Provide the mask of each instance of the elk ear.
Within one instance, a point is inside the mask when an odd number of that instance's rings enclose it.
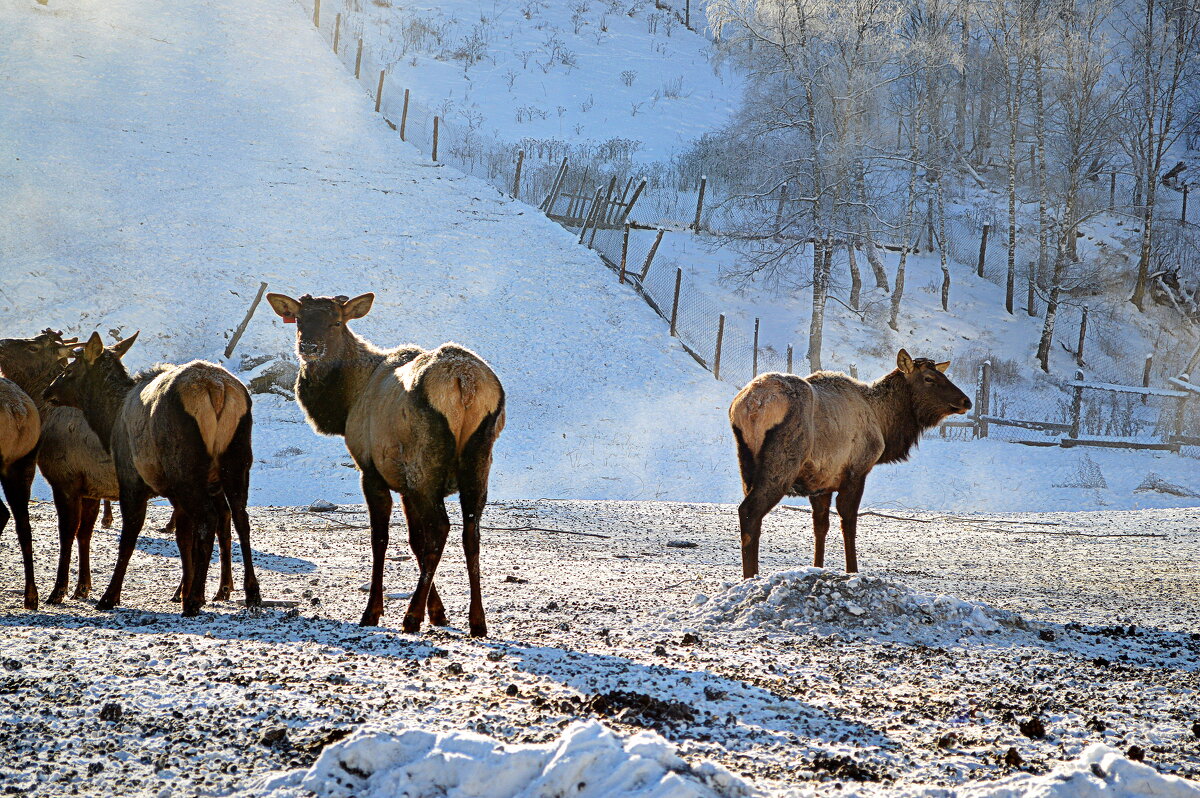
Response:
[[[909,374],[913,371],[914,365],[912,358],[904,348],[898,351],[897,360],[897,366],[902,373]]]
[[[947,371],[951,361],[944,361],[946,362],[938,363],[934,364],[934,368],[939,372],[944,373]]]
[[[103,342],[98,333],[94,331],[82,349],[82,356],[86,363],[90,365],[103,353],[104,349]]]
[[[291,323],[295,321],[300,309],[300,303],[296,300],[288,296],[276,293],[267,293],[267,299],[275,312],[286,322]]]
[[[122,358],[132,346],[140,334],[140,330],[129,337],[119,342],[112,347],[112,350],[118,358]]]
[[[375,296],[373,293],[366,293],[342,303],[342,315],[343,321],[347,321],[363,317],[369,312],[373,303]]]

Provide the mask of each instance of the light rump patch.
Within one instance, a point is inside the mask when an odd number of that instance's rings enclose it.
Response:
[[[758,453],[768,431],[783,421],[789,409],[789,403],[784,385],[775,375],[764,375],[762,379],[751,382],[740,391],[732,402],[729,415],[732,426],[740,433],[744,442],[753,455]]]

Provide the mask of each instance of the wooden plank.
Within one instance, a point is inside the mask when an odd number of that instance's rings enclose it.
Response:
[[[1142,450],[1172,451],[1177,453],[1181,444],[1171,442],[1145,442],[1128,439],[1116,439],[1110,438],[1094,439],[1063,437],[1058,443],[1063,447],[1068,448],[1076,446],[1089,446],[1107,448],[1124,448]]]
[[[981,414],[975,417],[980,422],[1002,426],[1009,426],[1041,431],[1064,432],[1070,431],[1072,425],[1068,423],[1050,422],[1031,420],[1008,419],[987,414]]]
[[[1171,442],[1186,446],[1200,446],[1200,436],[1178,435],[1172,435],[1169,439]]]
[[[1200,386],[1179,378],[1173,377],[1168,380],[1173,384],[1193,393],[1200,394]]]
[[[1069,387],[1123,393],[1129,393],[1150,396],[1158,396],[1170,398],[1182,398],[1188,395],[1182,392],[1167,389],[1147,388],[1140,386],[1133,386],[1104,383],[1092,383],[1080,380],[1067,382]]]

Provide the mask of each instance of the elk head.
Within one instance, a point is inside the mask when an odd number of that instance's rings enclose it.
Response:
[[[365,316],[371,308],[374,298],[374,293],[366,293],[352,299],[343,296],[331,297],[314,297],[306,294],[298,300],[281,294],[269,293],[267,298],[272,307],[285,323],[295,323],[297,327],[296,350],[299,357],[304,364],[320,361],[336,361],[346,355],[352,342],[352,335],[346,326],[347,322]]]
[[[106,349],[97,331],[93,333],[85,344],[70,351],[70,359],[62,372],[50,384],[44,393],[44,399],[53,405],[81,407],[88,396],[99,390],[114,373],[127,374],[120,360],[138,338],[138,332]]]
[[[949,361],[938,363],[926,358],[914,359],[902,348],[897,355],[897,367],[907,383],[913,396],[914,409],[919,421],[930,426],[953,414],[965,413],[971,409],[972,403],[968,396],[944,375],[950,365]]]
[[[77,338],[64,339],[61,332],[48,328],[32,338],[18,338],[0,339],[0,371],[23,387],[33,396],[38,396],[55,376],[62,370],[71,351],[71,346],[77,343]]]

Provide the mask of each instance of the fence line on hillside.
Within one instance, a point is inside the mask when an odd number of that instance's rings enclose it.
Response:
[[[598,164],[613,153],[592,152],[582,167],[571,165],[573,152],[559,142],[529,140],[511,144],[483,134],[476,124],[461,124],[445,119],[450,106],[430,107],[388,79],[388,66],[350,34],[341,15],[322,17],[311,1],[301,0],[337,54],[375,100],[375,108],[402,139],[436,162],[447,163],[542,211],[579,236],[579,242],[593,248],[622,283],[628,283],[667,324],[684,349],[717,378],[740,386],[756,375],[772,371],[807,373],[807,341],[782,344],[761,339],[759,322],[729,317],[693,282],[681,266],[656,256],[666,236],[705,236],[724,228],[746,226],[748,218],[786,218],[798,214],[786,195],[763,197],[759,206],[750,208],[713,197],[716,192],[702,175],[693,191],[664,190],[662,176],[602,172]],[[1073,345],[1059,343],[1096,382],[1134,384],[1148,375],[1159,383],[1177,374],[1184,353],[1171,350],[1145,364],[1099,372],[1088,365],[1089,346],[1103,348],[1121,337],[1121,328],[1104,312],[1065,300],[1059,311],[1058,338],[1068,337]],[[1005,376],[1015,378],[1016,363],[1004,364],[984,351],[972,351],[952,364],[952,374],[962,385],[976,382],[984,361],[989,362],[992,412],[1011,418],[1040,420],[1050,429],[1067,424],[1072,410],[1064,378],[1046,380],[1043,387],[1016,395],[1004,392]],[[1000,224],[963,214],[945,217],[945,242],[938,240],[936,227],[923,220],[912,232],[910,252],[945,246],[948,258],[1001,285],[1007,280],[1007,232]],[[1155,405],[1136,407],[1125,398],[1088,399],[1082,433],[1102,436],[1120,428],[1130,440],[1170,426],[1154,417]],[[1020,236],[1015,260],[1021,277],[1028,281],[1030,265],[1038,262],[1037,242]],[[1044,308],[1041,288],[1030,292],[1022,280],[1019,298],[1033,297],[1031,307],[1020,301],[1013,312],[1040,315]],[[857,366],[825,351],[821,366],[839,367],[858,377]],[[894,248],[904,246],[896,227],[877,236],[881,245]],[[1189,414],[1182,435],[1200,437],[1200,420]],[[973,416],[968,426],[987,435],[990,426]],[[660,189],[646,190],[653,179]],[[1105,201],[1115,203],[1115,190]]]

